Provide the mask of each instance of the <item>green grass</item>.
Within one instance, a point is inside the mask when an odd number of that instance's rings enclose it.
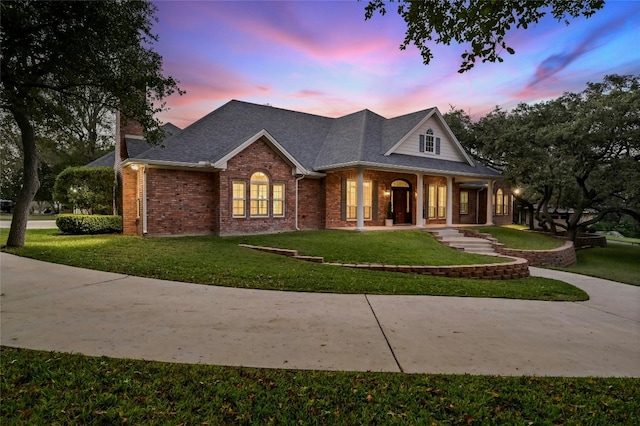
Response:
[[[440,375],[280,370],[173,364],[5,348],[0,349],[2,369],[0,413],[3,425],[42,424],[183,424],[188,425],[257,424],[333,424],[356,425],[366,424],[553,425],[559,424],[610,425],[640,424],[640,380],[632,378],[571,378]]]
[[[608,241],[621,242],[633,244],[640,244],[640,240],[639,238],[619,237],[608,235],[606,235],[607,242]]]
[[[476,254],[466,253],[444,246],[436,241],[431,235],[421,231],[394,231],[362,232],[327,230],[233,237],[224,238],[235,243],[241,243],[298,250],[300,255],[323,256],[326,262],[355,263],[371,263],[397,265],[429,265],[433,266],[481,264],[507,262],[507,259]]]
[[[527,250],[548,250],[560,247],[564,244],[564,241],[547,235],[531,232],[520,226],[492,226],[488,227],[481,227],[471,228],[483,233],[490,234],[508,248]]]
[[[629,284],[640,286],[640,246],[634,246],[614,243],[602,248],[592,248],[579,250],[576,252],[578,261],[576,266],[561,269],[567,271],[602,278]]]
[[[420,233],[424,245],[414,240],[417,234],[398,232],[380,234],[343,231],[303,232],[266,236],[222,238],[217,237],[144,238],[118,235],[76,236],[60,235],[58,230],[28,230],[26,247],[6,250],[11,253],[50,262],[138,276],[204,284],[246,288],[316,292],[486,297],[539,300],[588,300],[588,295],[580,289],[560,281],[536,277],[514,280],[487,280],[461,279],[356,269],[305,262],[278,255],[260,252],[238,246],[238,242],[274,244],[281,244],[288,248],[301,250],[301,254],[319,255],[331,260],[337,255],[343,262],[351,262],[364,252],[379,255],[369,260],[374,263],[383,261],[394,251],[405,262],[412,260],[417,264],[428,263],[424,254],[417,252],[418,248],[437,251],[431,258],[447,264],[462,262],[468,255],[440,245],[428,234]],[[403,236],[408,236],[406,246],[402,247]],[[370,250],[374,241],[377,245],[376,250]],[[7,235],[0,230],[0,237]]]

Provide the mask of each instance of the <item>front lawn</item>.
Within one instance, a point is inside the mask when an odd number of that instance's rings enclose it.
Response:
[[[560,247],[564,244],[563,240],[547,235],[530,231],[516,227],[508,226],[489,226],[487,227],[477,227],[471,228],[483,233],[488,233],[508,248],[524,250],[550,250]]]
[[[473,263],[479,258],[440,245],[428,233],[404,232],[400,231],[384,233],[339,231],[302,232],[264,236],[242,237],[200,237],[146,238],[116,235],[78,236],[60,235],[58,230],[28,230],[26,247],[6,250],[18,255],[56,263],[130,275],[194,283],[246,288],[317,292],[487,297],[539,300],[587,300],[587,294],[574,286],[555,280],[537,277],[504,281],[461,279],[355,269],[306,262],[240,247],[238,243],[276,245],[299,250],[303,254],[318,256],[347,263],[366,258],[372,263],[391,263],[393,252],[405,264],[454,264],[458,262]],[[0,236],[6,239],[6,232],[0,231]]]
[[[445,424],[468,425],[500,424],[519,425],[627,425],[640,424],[640,380],[632,378],[584,378],[516,377],[308,371],[263,369],[177,364],[87,356],[2,347],[0,351],[2,404],[0,414],[3,425],[40,424],[182,424],[186,425],[261,424],[293,425],[320,424],[360,425],[365,424]]]
[[[567,271],[602,278],[629,284],[640,286],[640,246],[625,244],[608,243],[608,247],[581,249],[576,252],[578,261],[576,265],[561,269]]]

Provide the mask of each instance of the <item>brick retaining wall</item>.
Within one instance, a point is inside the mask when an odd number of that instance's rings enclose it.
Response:
[[[475,230],[463,229],[464,236],[487,239],[492,242],[493,247],[496,252],[502,255],[527,259],[531,266],[542,266],[565,267],[575,265],[577,261],[574,245],[571,241],[565,241],[564,245],[558,248],[549,250],[523,250],[507,248],[489,234],[479,232]]]
[[[339,266],[360,269],[366,269],[382,271],[419,274],[439,276],[454,278],[467,278],[503,280],[510,279],[525,278],[529,276],[529,262],[523,258],[510,258],[511,262],[491,264],[473,265],[422,266],[404,265],[358,264],[326,263],[328,265]],[[270,253],[283,255],[301,260],[319,263],[324,263],[323,257],[303,256],[299,256],[297,250],[293,250],[240,244],[240,246]]]

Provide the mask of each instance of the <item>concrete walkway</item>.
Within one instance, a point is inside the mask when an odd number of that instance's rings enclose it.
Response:
[[[445,297],[346,295],[247,290],[161,281],[50,264],[2,253],[0,257],[1,308],[0,312],[1,344],[26,348],[175,362],[300,369],[395,371],[414,373],[457,373],[511,375],[616,376],[640,377],[640,288],[577,275],[532,268],[532,274],[562,279],[585,289],[591,296],[591,301],[576,303]]]

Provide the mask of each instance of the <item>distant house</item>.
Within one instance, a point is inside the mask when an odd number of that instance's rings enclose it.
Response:
[[[496,171],[475,163],[457,140],[436,107],[389,119],[366,109],[337,119],[233,100],[227,103],[186,128],[167,138],[161,145],[142,150],[143,139],[125,132],[121,135],[123,206],[124,233],[142,235],[183,235],[206,234],[226,235],[291,231],[301,229],[356,228],[384,225],[391,202],[393,225],[438,226],[454,226],[458,224],[502,224],[511,222],[511,192]]]

